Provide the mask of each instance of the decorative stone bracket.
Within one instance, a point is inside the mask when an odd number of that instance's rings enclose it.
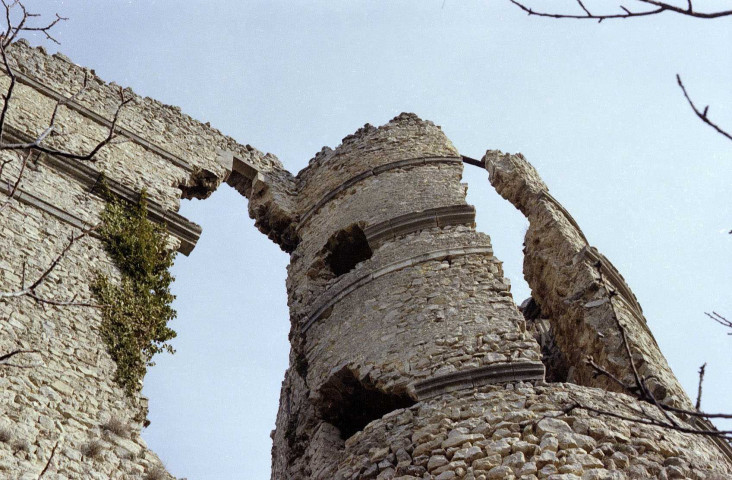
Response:
[[[296,231],[298,219],[295,208],[295,200],[297,193],[294,177],[284,169],[280,170],[262,171],[253,164],[237,156],[232,151],[219,150],[217,161],[228,172],[223,180],[244,196],[249,199],[249,216],[255,220],[255,226],[287,252],[292,252],[300,241]]]

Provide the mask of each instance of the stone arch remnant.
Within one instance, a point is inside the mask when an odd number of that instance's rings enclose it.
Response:
[[[120,118],[119,135],[127,141],[108,145],[93,163],[44,156],[26,173],[14,208],[1,210],[0,278],[5,286],[19,281],[16,271],[39,272],[69,231],[96,223],[105,204],[97,187],[102,177],[114,194],[135,201],[147,191],[149,219],[167,225],[170,247],[189,255],[201,229],[177,214],[180,198],[206,198],[224,181],[246,197],[257,228],[290,254],[287,285],[291,327],[290,367],[285,374],[272,448],[272,479],[297,479],[678,478],[709,478],[732,473],[732,464],[722,448],[705,438],[650,428],[565,407],[573,401],[620,412],[639,406],[639,401],[595,379],[579,366],[578,351],[590,349],[618,375],[627,373],[616,336],[610,334],[603,316],[614,312],[626,321],[637,359],[657,379],[653,388],[676,406],[690,403],[655,345],[635,299],[616,270],[584,241],[580,230],[522,157],[489,152],[483,161],[497,190],[530,218],[525,274],[535,294],[533,316],[551,324],[552,346],[575,373],[561,375],[562,382],[546,382],[543,347],[514,302],[488,236],[475,230],[475,209],[466,203],[462,157],[437,125],[403,113],[379,128],[366,125],[333,150],[324,147],[297,176],[289,173],[275,157],[240,143],[154,99],[136,97]],[[39,305],[27,298],[0,302],[1,325],[0,354],[18,347],[34,352],[32,368],[0,369],[3,440],[0,444],[0,467],[14,476],[38,470],[56,444],[60,445],[53,467],[57,478],[143,478],[162,467],[140,439],[146,401],[138,394],[131,398],[114,381],[115,365],[99,336],[99,311]],[[10,133],[20,139],[37,134],[55,101],[71,97],[84,78],[84,70],[63,57],[18,43],[12,48],[19,70],[18,108],[11,110]],[[64,119],[78,126],[72,139],[49,138],[71,149],[98,142],[115,97],[115,87],[94,77],[90,90],[63,108]],[[54,272],[54,294],[89,298],[89,279],[100,270],[115,278],[115,267],[97,238],[90,237],[66,256]],[[609,287],[622,298],[613,311],[602,299]],[[89,459],[96,441],[107,447],[93,462]],[[605,281],[592,272],[596,263],[605,266]]]

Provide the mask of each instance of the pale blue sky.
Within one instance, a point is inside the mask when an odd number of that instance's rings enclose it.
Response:
[[[725,234],[732,226],[732,144],[695,119],[676,85],[674,74],[681,73],[692,96],[702,105],[710,103],[713,117],[732,128],[732,18],[706,22],[672,15],[639,20],[597,23],[529,18],[504,0],[367,1],[304,1],[162,0],[27,0],[29,6],[72,18],[57,30],[62,52],[103,77],[182,109],[239,140],[275,154],[295,173],[324,145],[333,146],[366,122],[379,125],[405,110],[440,124],[462,153],[479,159],[487,148],[524,153],[583,228],[589,240],[614,262],[636,293],[660,346],[687,390],[695,391],[697,367],[708,361],[704,408],[730,411],[732,339],[702,314],[713,308],[732,317],[732,235]],[[145,381],[152,425],[142,434],[174,474],[194,480],[269,478],[270,438],[288,352],[287,333],[289,328],[284,281],[287,256],[254,229],[246,211],[246,200],[225,186],[207,201],[184,202],[181,213],[205,227],[191,258],[179,257],[174,268],[179,317],[172,325],[178,332],[176,356],[161,356]],[[478,228],[490,235],[519,303],[529,294],[521,273],[524,218],[491,190],[485,171],[466,166],[470,202],[478,208]],[[575,1],[539,3],[575,10]],[[732,2],[707,2],[711,7]]]

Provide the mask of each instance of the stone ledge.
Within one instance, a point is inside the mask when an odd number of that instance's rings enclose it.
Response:
[[[467,370],[461,370],[437,376],[414,383],[413,388],[419,401],[423,400],[452,391],[479,387],[484,385],[522,381],[544,381],[545,369],[543,363],[533,362],[506,362],[479,367]]]
[[[15,69],[13,70],[18,82],[26,85],[36,90],[42,94],[55,100],[64,102],[64,106],[97,123],[111,128],[112,123],[110,120],[47,86],[38,80],[26,74],[20,72]],[[124,127],[117,125],[114,129],[118,134],[127,138],[133,142],[169,161],[175,165],[189,172],[194,170],[187,161],[165,150]],[[1,67],[0,71],[6,74],[5,69]]]
[[[76,228],[83,230],[90,228],[92,225],[79,218],[74,215],[62,210],[47,202],[19,188],[18,188],[14,196],[14,199],[24,204],[32,206]],[[0,193],[9,195],[12,190],[11,185],[0,182]],[[95,232],[90,233],[94,236]]]
[[[475,207],[468,205],[454,205],[445,207],[439,207],[417,212],[408,213],[368,227],[364,231],[368,242],[372,249],[378,248],[384,241],[423,229],[437,227],[444,227],[452,225],[475,225]]]
[[[201,227],[175,212],[165,209],[156,202],[148,199],[147,204],[148,218],[152,221],[167,227],[169,234],[179,239],[181,243],[178,250],[186,256],[190,254],[195,246],[202,232]],[[100,182],[103,174],[82,161],[43,154],[41,163],[46,164],[55,170],[75,180],[91,193],[100,195]],[[19,190],[16,199],[26,204],[32,205],[77,228],[85,229],[92,226],[73,214],[58,208],[51,203],[22,190]],[[130,202],[139,202],[141,194],[109,178],[105,178],[105,182],[112,193]],[[11,137],[26,141],[21,135],[8,127],[9,132]],[[11,189],[6,185],[0,185],[0,191],[8,195]]]
[[[406,168],[429,164],[450,163],[462,164],[460,157],[420,157],[416,158],[401,160],[382,165],[366,171],[351,178],[328,193],[319,201],[305,213],[301,216],[298,228],[299,231],[315,213],[324,205],[335,197],[341,192],[347,189],[369,177],[378,175],[393,169]]]
[[[422,263],[435,260],[440,260],[449,257],[456,257],[476,254],[493,255],[493,251],[491,245],[483,245],[485,246],[462,247],[443,249],[422,254],[402,261],[391,263],[372,272],[356,279],[333,294],[331,293],[331,289],[325,291],[321,296],[327,296],[331,298],[326,301],[311,314],[302,321],[302,327],[301,331],[304,335],[312,325],[320,318],[323,313],[343,298],[352,292],[385,275]]]
[[[192,227],[185,224],[176,223],[175,219],[169,218],[161,217],[153,211],[148,209],[149,219],[160,224],[165,224],[168,228],[168,233],[180,240],[179,252],[187,256],[191,253],[199,236],[201,231],[199,226],[188,222]],[[14,197],[17,201],[34,207],[76,228],[83,230],[90,229],[92,225],[76,216],[64,210],[58,208],[52,204],[19,188]],[[0,182],[0,193],[8,195],[13,188]],[[96,233],[92,231],[91,235],[97,237]]]

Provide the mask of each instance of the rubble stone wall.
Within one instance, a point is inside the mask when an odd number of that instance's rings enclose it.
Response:
[[[493,256],[489,236],[475,231],[473,210],[465,204],[465,188],[460,182],[459,156],[439,128],[404,113],[378,129],[368,126],[349,137],[335,150],[323,149],[299,176],[299,246],[293,251],[288,278],[293,347],[283,387],[273,446],[273,479],[362,479],[613,478],[722,478],[732,472],[728,457],[712,441],[587,413],[589,409],[632,415],[637,399],[580,384],[545,382],[540,348],[514,303],[499,261]],[[355,259],[347,272],[335,272],[330,265],[339,241],[353,242],[352,251],[360,251],[367,242],[369,254]],[[589,327],[562,343],[576,361],[592,331]],[[640,344],[653,339],[631,325],[628,330]],[[636,303],[628,288],[617,286],[618,292]],[[607,280],[620,285],[615,271]],[[364,235],[353,234],[356,225]]]
[[[279,201],[286,209],[294,179],[273,156],[239,144],[214,129],[152,99],[140,97],[125,88],[124,97],[134,99],[121,110],[116,138],[90,162],[43,154],[29,161],[13,198],[8,198],[20,173],[21,157],[10,151],[0,151],[0,162],[9,161],[3,168],[0,191],[0,293],[19,291],[40,276],[69,243],[69,238],[96,224],[105,205],[100,188],[102,178],[112,192],[136,203],[145,190],[151,220],[168,225],[170,247],[189,255],[201,232],[199,227],[177,214],[181,196],[206,197],[224,180],[255,193],[258,221],[264,221]],[[57,444],[46,479],[142,479],[163,469],[159,460],[139,436],[145,419],[146,399],[140,396],[130,397],[113,380],[116,366],[99,334],[101,316],[98,308],[41,304],[26,296],[0,299],[0,356],[19,350],[28,351],[0,361],[0,478],[37,479]],[[62,55],[50,55],[21,41],[12,46],[11,57],[17,79],[4,131],[4,143],[32,142],[47,129],[54,109],[60,101],[54,131],[43,141],[46,147],[78,154],[86,153],[107,136],[121,92]],[[100,240],[91,234],[73,245],[35,293],[51,300],[95,303],[89,285],[99,271],[116,280],[120,276]],[[7,75],[0,76],[0,89],[7,90],[10,80]],[[244,163],[249,169],[247,178],[241,172]],[[81,91],[87,75],[87,87]]]
[[[625,331],[639,374],[650,379],[649,386],[658,401],[689,409],[692,404],[668,365],[647,325],[638,301],[619,273],[611,263],[591,246],[570,214],[552,196],[534,168],[520,155],[511,155],[489,150],[484,158],[491,182],[500,194],[512,203],[527,216],[529,223],[525,241],[524,274],[533,296],[540,306],[543,314],[549,316],[558,346],[574,369],[572,382],[613,390],[623,390],[606,376],[598,376],[585,360],[590,357],[613,375],[629,384],[634,384],[633,370],[623,343],[619,323]]]

